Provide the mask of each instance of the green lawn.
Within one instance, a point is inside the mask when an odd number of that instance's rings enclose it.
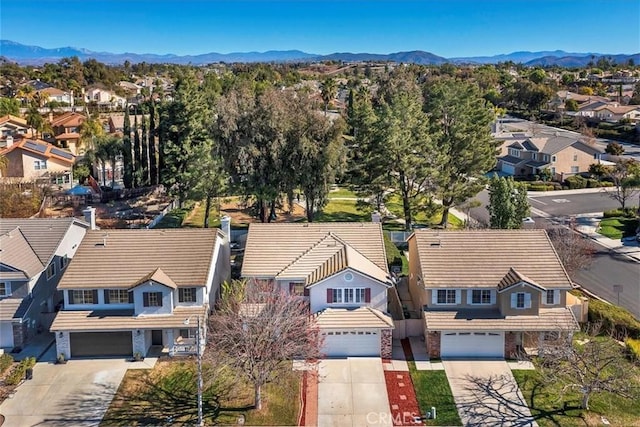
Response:
[[[638,218],[616,217],[611,217],[609,218],[603,218],[600,223],[599,234],[601,234],[612,239],[618,240],[624,237],[633,236],[638,225]]]
[[[153,370],[128,370],[100,425],[102,427],[117,426],[166,425],[168,415],[173,417],[172,425],[181,426],[194,425],[197,419],[195,362],[188,360],[160,361]],[[236,377],[229,373],[227,379],[214,387],[205,385],[203,410],[206,425],[236,425],[239,416],[245,417],[245,425],[271,425],[292,426],[297,424],[300,408],[300,394],[301,372],[293,371],[289,365],[282,372],[277,382],[269,384],[263,388],[263,408],[259,411],[253,409],[253,388],[247,384],[235,382]]]
[[[426,420],[427,425],[436,425],[457,426],[462,425],[448,381],[444,370],[430,371],[419,371],[415,369],[415,362],[408,362],[411,376],[416,394],[421,413],[424,414],[435,406],[437,410],[437,418],[434,420]]]
[[[178,208],[171,211],[166,215],[162,219],[154,228],[156,229],[169,228],[181,228],[185,219],[191,211],[191,208]]]
[[[206,205],[205,201],[202,201],[195,207],[189,217],[183,222],[183,227],[196,228],[204,228],[205,205]],[[220,215],[217,206],[217,202],[213,200],[209,212],[209,227],[211,228],[220,227]]]
[[[418,224],[430,226],[434,226],[440,224],[442,217],[442,210],[439,206],[435,207],[436,211],[432,215],[427,209],[415,211],[413,221]],[[390,212],[394,214],[399,218],[404,218],[401,196],[395,194],[391,194],[385,203],[385,205]],[[462,228],[464,224],[462,220],[449,213],[448,218],[449,228],[454,229]]]
[[[348,187],[339,187],[335,190],[331,190],[328,195],[329,199],[336,198],[358,198],[357,194],[350,188]]]
[[[344,222],[349,221],[358,222],[371,221],[371,213],[358,210],[356,200],[334,200],[336,199],[330,201],[324,208],[322,212],[317,215],[315,221],[320,222]]]

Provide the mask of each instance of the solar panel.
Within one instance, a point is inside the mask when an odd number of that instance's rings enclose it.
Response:
[[[73,155],[70,152],[55,148],[52,148],[50,152],[55,155],[62,157],[66,159],[72,160],[73,159]]]
[[[31,141],[28,141],[24,143],[24,147],[28,149],[36,151],[44,154],[46,151],[47,147],[36,143]]]

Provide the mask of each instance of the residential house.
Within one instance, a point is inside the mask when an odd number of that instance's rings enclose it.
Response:
[[[466,231],[416,230],[409,240],[409,288],[414,303],[423,308],[422,313],[427,352],[431,358],[462,357],[514,357],[524,349],[538,349],[542,341],[557,339],[559,333],[572,333],[579,328],[572,311],[567,307],[567,293],[572,287],[572,283],[550,241],[545,230],[480,230]]]
[[[615,103],[605,104],[594,109],[596,119],[609,122],[616,123],[624,119],[628,120],[635,124],[640,123],[640,105],[630,105],[622,106]]]
[[[507,146],[507,154],[498,158],[498,169],[505,174],[515,176],[531,176],[540,174],[542,170],[547,169],[551,172],[552,179],[562,181],[568,176],[587,172],[591,164],[600,162],[600,158],[603,152],[595,146],[589,145],[569,135],[555,134],[538,134],[538,136],[529,138],[523,141],[516,140]]]
[[[100,107],[115,108],[124,108],[127,102],[125,98],[115,94],[115,92],[100,88],[91,88],[86,90],[85,95],[85,101],[96,105]]]
[[[89,225],[74,218],[20,219],[3,218],[0,222],[0,347],[7,350],[22,347],[37,333],[49,329],[57,308],[61,303],[62,296],[55,289],[62,275],[75,253],[87,230]]]
[[[7,143],[7,138],[11,137],[11,140],[21,137],[27,134],[29,130],[29,127],[26,121],[22,118],[11,115],[6,115],[1,117],[0,118],[0,148],[6,147]]]
[[[45,180],[51,184],[70,188],[72,179],[72,170],[76,156],[67,150],[63,149],[41,140],[27,137],[15,140],[11,136],[7,140],[7,147],[0,152],[9,161],[6,170],[1,176],[19,178],[23,181]]]
[[[110,114],[108,119],[109,133],[123,133],[124,129],[124,113],[113,113],[115,114]],[[136,120],[140,129],[141,127],[143,115],[135,115],[131,114],[130,117],[130,126],[133,131],[134,124]],[[145,119],[148,124],[149,118],[149,114],[145,115]]]
[[[81,146],[80,141],[81,137],[80,132],[80,127],[87,118],[82,114],[74,112],[67,112],[50,120],[56,142],[63,147],[67,148],[75,155],[84,154],[85,148]]]
[[[74,105],[74,101],[73,92],[68,92],[52,87],[48,87],[36,91],[45,105],[51,102],[55,102],[72,106]]]
[[[284,291],[305,299],[309,304],[310,313],[315,316],[324,339],[322,352],[328,357],[362,356],[374,356],[391,357],[391,339],[394,326],[392,319],[388,313],[387,292],[393,285],[388,269],[382,232],[381,223],[319,223],[297,224],[254,224],[249,227],[241,273],[242,277],[255,281],[263,281],[278,286]]]
[[[70,357],[132,356],[137,353],[145,356],[153,345],[172,354],[195,353],[196,324],[201,323],[204,344],[207,314],[220,294],[220,284],[230,278],[229,239],[218,229],[143,230],[92,230],[88,232],[57,287],[64,293],[64,307],[57,315],[51,328],[56,337],[57,353]]]

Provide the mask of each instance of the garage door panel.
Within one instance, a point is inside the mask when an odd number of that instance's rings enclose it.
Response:
[[[328,357],[368,356],[380,357],[380,332],[376,330],[374,331],[342,331],[334,330],[332,331],[324,331],[323,334],[324,341],[323,346],[323,354]]]
[[[71,333],[70,337],[71,357],[83,357],[116,356],[130,356],[133,352],[132,336],[131,331],[119,331],[117,332],[97,332]]]
[[[489,358],[504,357],[504,333],[500,332],[461,332],[445,331],[441,333],[441,357],[458,357]]]

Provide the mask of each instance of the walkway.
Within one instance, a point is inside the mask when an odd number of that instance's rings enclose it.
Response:
[[[611,239],[596,232],[603,217],[601,213],[577,215],[575,217],[576,226],[575,229],[582,234],[594,240],[601,245],[617,253],[625,256],[630,259],[640,263],[640,244],[636,239],[618,240]]]

